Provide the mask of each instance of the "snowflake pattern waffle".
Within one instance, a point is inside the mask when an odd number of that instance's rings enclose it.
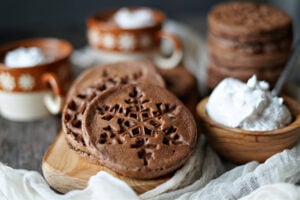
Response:
[[[73,84],[68,94],[67,102],[62,115],[62,124],[65,134],[66,140],[71,148],[83,153],[88,151],[84,142],[81,128],[83,111],[84,112],[88,103],[92,101],[94,97],[101,94],[108,89],[119,84],[126,84],[133,81],[134,83],[141,82],[155,84],[163,87],[163,79],[154,70],[154,66],[147,62],[138,62],[127,62],[103,65],[95,68],[91,68],[80,75]]]
[[[107,90],[118,85],[130,83],[128,82],[132,81],[136,81],[141,78],[142,75],[138,72],[130,75],[125,75],[121,77],[113,77],[115,78],[106,77],[106,72],[104,69],[102,77],[104,78],[99,80],[90,86],[82,90],[76,95],[69,100],[66,105],[62,116],[63,122],[63,128],[66,135],[66,139],[68,143],[71,148],[81,152],[81,153],[85,153],[89,155],[86,145],[85,141],[83,140],[82,129],[81,130],[82,124],[82,117],[87,106],[95,97],[100,95]]]
[[[122,62],[102,65],[95,67],[90,68],[81,73],[73,83],[68,93],[67,97],[67,101],[74,96],[75,96],[82,90],[92,85],[97,81],[105,79],[105,80],[112,79],[119,77],[127,78],[134,81],[138,82],[154,84],[159,86],[164,87],[164,81],[157,71],[154,65],[149,61],[129,61],[127,62]]]
[[[191,154],[196,142],[197,136],[195,122],[191,114],[175,96],[163,88],[152,85],[132,84],[128,84],[113,88],[102,94],[97,96],[87,107],[84,113],[82,127],[84,140],[89,147],[90,152],[97,160],[101,164],[111,169],[116,172],[128,177],[143,179],[150,179],[165,175],[172,172],[184,164]]]

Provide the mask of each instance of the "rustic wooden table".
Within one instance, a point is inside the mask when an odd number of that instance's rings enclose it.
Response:
[[[14,168],[20,168],[32,170],[36,170],[41,172],[41,168],[42,158],[44,153],[47,148],[53,141],[61,126],[59,117],[52,117],[54,116],[36,121],[30,122],[15,122],[0,118],[0,161]]]
[[[35,170],[39,172],[42,172],[41,166],[44,153],[55,138],[61,129],[61,116],[60,115],[56,116],[49,116],[45,118],[34,121],[28,122],[17,122],[5,119],[0,116],[0,162],[17,169],[23,168],[21,169]],[[75,77],[83,70],[75,68],[74,73]]]

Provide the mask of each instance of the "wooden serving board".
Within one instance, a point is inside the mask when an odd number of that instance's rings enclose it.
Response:
[[[77,154],[77,153],[69,148],[65,140],[63,132],[60,132],[56,139],[43,156],[42,170],[45,178],[50,186],[56,190],[63,193],[76,189],[84,189],[87,185],[88,181],[90,177],[96,174],[100,171],[105,171],[118,178],[124,181],[133,188],[133,190],[139,194],[143,193],[151,189],[168,180],[171,177],[169,176],[152,180],[142,180],[125,177],[114,172],[103,166],[93,163]]]

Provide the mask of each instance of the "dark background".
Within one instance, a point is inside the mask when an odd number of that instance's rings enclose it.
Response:
[[[190,15],[204,15],[218,0],[209,1],[191,0],[182,0],[178,1],[164,0],[124,0],[120,1],[112,0],[59,0],[7,0],[5,1],[1,0],[0,13],[0,17],[1,21],[0,26],[0,43],[15,40],[15,39],[42,36],[48,36],[61,37],[69,40],[78,47],[85,44],[85,22],[88,17],[97,11],[113,8],[125,6],[139,5],[157,8],[166,12],[167,16],[173,19],[179,20],[180,18],[187,17]]]
[[[211,0],[207,1],[195,0],[145,0],[124,0],[120,1],[112,0],[64,0],[60,1],[54,0],[9,0],[1,5],[0,15],[0,19],[2,19],[1,28],[11,28],[20,27],[24,28],[33,27],[44,27],[45,25],[53,27],[61,27],[67,25],[76,26],[79,24],[84,24],[85,19],[91,14],[99,10],[125,6],[140,5],[158,8],[166,12],[170,18],[174,18],[190,13],[194,14],[207,12],[215,3],[220,2],[220,0]]]
[[[139,5],[157,8],[165,11],[169,18],[191,24],[197,30],[197,22],[201,23],[212,6],[223,1],[219,0],[132,0],[72,0],[0,0],[0,43],[3,43],[23,38],[45,36],[61,37],[69,40],[77,47],[85,45],[85,22],[89,15],[100,10],[125,6]],[[300,0],[268,0],[260,1],[256,0],[256,2],[265,2],[270,3],[285,10],[293,17],[295,24],[295,33],[299,36],[300,8]]]

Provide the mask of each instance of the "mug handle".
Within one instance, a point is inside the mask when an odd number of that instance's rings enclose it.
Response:
[[[159,31],[157,35],[158,38],[161,39],[166,39],[172,42],[173,44],[173,51],[171,56],[167,58],[161,55],[155,55],[154,57],[154,61],[156,65],[160,68],[165,69],[170,69],[176,67],[182,59],[183,55],[182,46],[180,41],[177,36],[171,33],[163,31]]]
[[[46,85],[51,87],[52,93],[45,96],[44,101],[45,105],[50,113],[53,114],[57,114],[61,112],[64,104],[63,90],[61,86],[60,82],[58,78],[54,73],[48,72],[42,75],[42,82]]]

